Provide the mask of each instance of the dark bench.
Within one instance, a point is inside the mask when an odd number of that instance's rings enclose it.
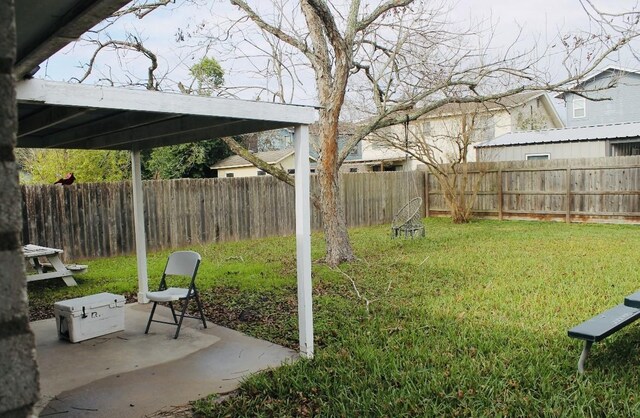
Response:
[[[640,308],[640,291],[626,297],[624,301],[624,304],[629,307],[636,308]]]
[[[589,353],[592,344],[600,341],[629,324],[640,318],[640,309],[627,306],[620,304],[576,326],[568,331],[568,336],[574,338],[581,339],[585,341],[584,347],[578,362],[578,369],[579,373],[584,373],[584,363]]]

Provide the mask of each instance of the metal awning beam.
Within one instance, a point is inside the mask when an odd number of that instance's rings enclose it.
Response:
[[[35,134],[39,132],[56,126],[72,120],[91,112],[93,109],[85,108],[52,107],[54,108],[48,108],[29,116],[19,120],[19,126],[17,136],[20,137]]]

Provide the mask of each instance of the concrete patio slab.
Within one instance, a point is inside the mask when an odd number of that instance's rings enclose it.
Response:
[[[41,401],[38,406],[39,416],[86,417],[141,417],[184,404],[212,393],[224,393],[235,389],[243,378],[258,371],[277,366],[297,358],[298,354],[293,350],[209,323],[206,330],[195,320],[185,321],[178,339],[173,339],[174,327],[153,323],[149,334],[145,335],[144,330],[150,309],[149,305],[130,304],[125,306],[125,331],[119,332],[74,344],[58,340],[55,319],[33,322],[32,328],[36,336],[36,349],[40,371]],[[166,318],[171,317],[168,308],[157,311]]]

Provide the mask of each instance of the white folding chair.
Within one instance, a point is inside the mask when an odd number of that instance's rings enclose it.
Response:
[[[197,288],[195,282],[196,276],[201,260],[201,256],[197,252],[189,251],[179,251],[171,254],[167,261],[158,291],[146,293],[147,298],[154,303],[150,315],[145,332],[147,335],[152,321],[177,326],[177,328],[174,339],[178,337],[184,317],[190,318],[201,319],[204,327],[207,328]],[[170,322],[153,319],[155,312],[158,303],[168,303],[174,320],[174,322]],[[191,278],[189,288],[169,287],[167,282],[172,280],[172,276],[186,276]],[[200,316],[194,316],[186,315],[187,308],[189,303],[193,298],[196,302]],[[179,319],[174,309],[173,302],[182,301],[181,313]]]

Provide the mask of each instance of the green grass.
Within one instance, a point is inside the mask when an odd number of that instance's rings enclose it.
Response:
[[[419,240],[390,240],[388,227],[357,228],[349,232],[359,261],[333,270],[318,261],[313,266],[316,357],[247,378],[236,395],[219,404],[214,397],[194,402],[194,413],[207,416],[556,416],[640,416],[640,331],[633,324],[594,346],[583,376],[575,373],[582,342],[567,337],[567,329],[614,305],[640,287],[640,231],[638,226],[479,221],[456,226],[446,219],[426,219],[427,238]],[[294,347],[297,340],[295,285],[295,243],[293,238],[275,238],[192,248],[204,255],[199,281],[207,307],[207,314],[213,321],[253,335]],[[103,291],[135,293],[135,258],[123,257],[106,260],[88,260],[89,271],[79,278],[79,288],[66,288],[59,284],[28,284],[31,306],[45,306],[54,300]],[[168,252],[149,257],[149,276],[158,278]],[[313,259],[323,256],[323,243],[320,234],[312,236]]]

